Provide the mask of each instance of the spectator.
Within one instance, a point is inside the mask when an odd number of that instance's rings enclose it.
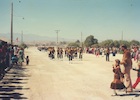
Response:
[[[121,64],[124,65],[125,70],[124,68],[125,82],[126,84],[125,85],[127,89],[126,88],[126,92],[132,92],[133,91],[132,87],[132,83],[131,80],[130,71],[132,67],[132,59],[130,51],[126,48],[128,47],[124,45],[123,44],[121,48],[124,53],[123,56]]]

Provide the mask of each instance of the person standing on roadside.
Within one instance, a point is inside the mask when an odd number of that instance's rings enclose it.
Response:
[[[131,55],[130,50],[128,50],[126,45],[122,45],[121,48],[123,52],[123,56],[122,60],[120,64],[122,64],[124,67],[124,71],[125,81],[124,79],[126,88],[126,94],[128,92],[132,92],[133,91],[132,87],[132,83],[130,73],[131,68],[132,70],[132,59]]]
[[[138,62],[140,59],[140,53],[138,45],[136,48],[135,46],[136,51],[135,49],[135,54],[134,61]]]
[[[138,64],[138,69],[133,68],[134,71],[137,71],[137,77],[136,82],[132,85],[134,86],[132,86],[134,90],[140,81],[140,61]]]
[[[109,61],[110,49],[108,47],[106,50],[106,61]]]
[[[29,56],[26,56],[25,60],[26,58],[26,65],[29,65]]]

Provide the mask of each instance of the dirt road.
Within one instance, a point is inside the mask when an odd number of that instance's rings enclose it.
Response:
[[[110,56],[111,61],[110,62],[106,62],[104,57],[95,57],[95,55],[85,54],[83,59],[81,62],[78,58],[72,61],[70,63],[66,57],[62,60],[57,59],[53,60],[50,59],[47,52],[42,52],[38,51],[36,47],[32,47],[28,49],[26,49],[25,54],[29,56],[30,60],[30,64],[29,66],[25,66],[25,64],[22,68],[22,73],[27,76],[26,77],[22,77],[22,82],[25,84],[20,84],[21,87],[22,85],[22,89],[16,89],[13,91],[20,94],[22,98],[19,99],[38,100],[140,100],[140,84],[137,88],[132,94],[128,94],[126,95],[124,91],[118,91],[119,96],[110,96],[114,93],[113,92],[110,88],[110,84],[113,80],[112,64],[114,63],[114,59],[118,58],[121,59],[122,55],[118,55],[115,57]],[[136,78],[137,73],[131,70],[132,74],[132,80],[134,84],[134,82]],[[11,83],[15,86],[17,86],[17,84]],[[136,63],[134,63],[134,66],[136,66]]]

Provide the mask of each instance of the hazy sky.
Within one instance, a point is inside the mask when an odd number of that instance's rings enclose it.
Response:
[[[101,40],[112,39],[120,40],[121,38],[122,30],[124,34],[124,39],[129,40],[135,39],[140,40],[139,31],[140,33],[140,0],[19,0],[22,1],[16,0],[0,0],[0,33],[9,33],[10,31],[10,20],[11,2],[15,3],[14,4],[14,33],[19,33],[23,30],[24,34],[37,34],[42,36],[55,37],[56,37],[56,33],[55,30],[60,30],[59,35],[60,38],[80,39],[81,31],[83,34],[83,38],[87,37],[89,35],[94,35],[94,37],[101,41]]]

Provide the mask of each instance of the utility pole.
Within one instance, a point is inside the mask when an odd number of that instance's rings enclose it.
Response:
[[[21,31],[21,45],[23,42],[23,31]]]
[[[82,31],[81,34],[81,48],[83,46],[82,39]]]
[[[123,42],[123,32],[122,30],[121,39],[120,43],[122,46]]]
[[[11,45],[13,45],[13,1],[11,4]],[[20,0],[19,3],[21,2]]]
[[[57,35],[57,46],[58,44],[58,34],[60,30],[55,30]]]
[[[123,40],[123,30],[122,32],[122,42]]]
[[[13,1],[11,4],[11,43],[13,46]]]

